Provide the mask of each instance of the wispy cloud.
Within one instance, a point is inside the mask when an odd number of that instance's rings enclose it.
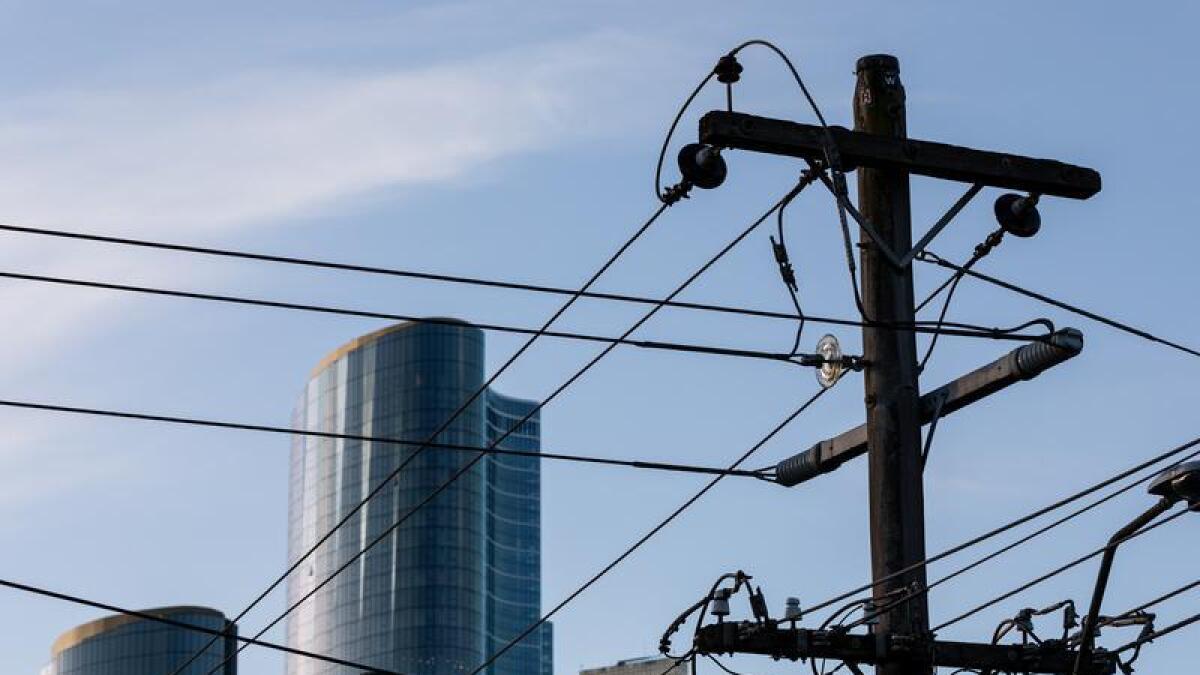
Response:
[[[234,227],[286,215],[345,195],[390,185],[415,184],[452,179],[498,157],[549,146],[596,128],[576,123],[587,111],[613,104],[618,92],[596,85],[636,61],[637,40],[607,33],[409,71],[360,74],[294,71],[239,73],[217,82],[134,89],[53,92],[12,102],[0,116],[0,201],[5,219],[127,230]]]
[[[638,59],[643,43],[619,33],[593,35],[408,70],[337,73],[299,69],[233,73],[205,83],[43,92],[9,102],[0,113],[0,221],[196,241],[283,224],[287,216],[390,186],[418,186],[457,180],[500,158],[540,150],[604,131],[578,122],[599,110],[619,110],[629,93],[605,85]],[[0,364],[0,385],[18,387],[22,374],[60,357],[122,318],[133,302],[119,295],[7,282],[0,285],[0,351],[20,356]],[[154,267],[137,255],[114,260],[59,243],[5,236],[0,266],[44,273],[184,286],[204,280],[195,269]],[[35,461],[20,448],[46,444],[44,438],[9,442],[0,447],[0,462],[8,475]],[[34,498],[55,486],[34,486],[7,500]]]

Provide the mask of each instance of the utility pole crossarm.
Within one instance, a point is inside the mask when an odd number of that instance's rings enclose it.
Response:
[[[1087,199],[1101,190],[1101,176],[1096,170],[1052,160],[979,150],[931,141],[893,138],[832,125],[828,129],[846,170],[860,167],[900,171],[911,174],[1076,199]],[[701,142],[723,147],[816,160],[825,159],[826,130],[819,126],[734,112],[714,111],[708,113],[700,120],[699,135]]]
[[[936,411],[943,417],[1018,382],[1032,379],[1048,369],[1072,358],[1081,352],[1083,345],[1083,333],[1071,327],[1054,332],[1046,342],[1036,342],[1016,348],[1001,358],[962,376],[922,396],[920,400],[920,417],[922,425],[930,423]],[[867,454],[867,428],[864,424],[831,438],[821,441],[810,448],[776,464],[776,482],[786,487],[792,487],[822,474],[832,472],[850,459]]]
[[[980,669],[998,672],[1041,673],[1064,675],[1071,673],[1077,653],[1058,640],[1047,640],[1041,643],[994,645],[990,644],[918,639],[901,635],[857,634],[833,630],[816,630],[783,627],[772,621],[764,622],[728,622],[702,627],[697,635],[694,646],[699,654],[751,653],[791,660],[815,658],[840,660],[859,664],[906,663],[917,657],[930,660],[935,667]],[[1115,654],[1101,651],[1091,655],[1081,675],[1112,675],[1116,671]]]

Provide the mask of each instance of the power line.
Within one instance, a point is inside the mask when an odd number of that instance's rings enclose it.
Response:
[[[181,425],[258,432],[339,440],[346,440],[413,447],[422,447],[488,455],[514,456],[662,471],[687,473],[729,475],[769,480],[768,475],[760,470],[747,470],[731,472],[715,467],[637,460],[617,459],[585,455],[480,447],[471,445],[313,430],[304,430],[277,426],[96,408],[80,407],[37,402],[0,399],[0,407],[73,414]]]
[[[1114,542],[1109,543],[1083,556],[1077,558],[1015,588],[986,601],[963,613],[931,629],[934,633],[970,617],[977,613],[1079,565],[1101,554],[1110,549],[1149,532],[1186,514],[1187,510],[1181,510],[1163,519]]]
[[[0,277],[25,281],[198,300],[365,318],[401,321],[431,325],[462,326],[458,320],[336,307],[324,305],[305,304],[237,296],[103,282],[92,280],[0,271]],[[783,361],[788,361],[792,354],[662,341],[621,339],[585,333],[546,330],[491,323],[468,322],[474,327],[492,331],[611,344],[613,343],[647,349]]]
[[[340,519],[319,539],[300,556],[241,612],[235,620],[239,620],[255,607],[369,502],[376,495],[380,492],[423,452],[424,447],[419,447],[405,459],[386,477]],[[588,290],[658,219],[670,206],[664,203],[659,205],[652,213],[618,249],[596,270],[582,286],[545,321],[541,329],[546,330],[582,296],[578,295]],[[518,359],[526,352],[542,334],[537,332],[527,340],[464,402],[429,436],[428,440],[433,441],[444,431]],[[490,447],[494,448],[515,429],[530,419],[541,408],[540,403]],[[177,675],[199,655],[198,651],[182,665],[174,670],[170,675]],[[485,455],[481,454],[468,462],[468,466],[477,462]],[[605,353],[615,348],[615,343],[605,347]],[[263,629],[255,637],[262,637]],[[237,652],[244,649],[244,644]]]
[[[572,296],[576,291],[565,288],[378,267],[226,249],[221,249],[147,240],[116,237],[79,232],[0,224],[0,231],[5,231],[214,256],[453,283],[565,296]],[[0,277],[36,282],[252,305],[372,318],[437,323],[434,319],[396,314],[264,300],[227,295],[192,292],[42,275],[0,272]],[[917,322],[912,326],[875,324],[858,320],[805,314],[806,321],[819,324],[849,327],[871,326],[893,330],[961,337],[983,337],[991,339],[1030,340],[1034,337],[1008,335],[1001,329],[962,323],[946,322],[947,329],[939,329],[933,321]],[[668,308],[780,320],[795,321],[796,315],[777,311],[673,300],[663,304]],[[653,306],[661,300],[643,296],[587,291],[578,295],[583,298]],[[660,348],[670,345],[684,351],[710,351],[702,346],[642,341],[628,341],[633,346]],[[614,338],[565,332],[547,331],[542,335],[550,337],[606,342]],[[489,330],[527,334],[537,333],[536,329],[490,324],[474,324]],[[715,349],[721,353],[747,351]]]
[[[1096,313],[1050,297],[1044,294],[1024,288],[1015,284],[952,263],[931,252],[927,251],[917,258],[928,263],[937,265],[972,277],[1092,320],[1119,330],[1191,355],[1200,357],[1200,351],[1165,338],[1159,337],[1146,331]]]
[[[1137,647],[1145,643],[1149,642],[1200,621],[1200,612],[1160,630],[1139,638],[1133,641],[1115,649],[1112,653],[1120,653]]]
[[[1200,436],[1157,455],[1077,492],[942,551],[912,565],[875,580],[849,590],[810,607],[807,611],[812,612],[820,610],[869,590],[886,581],[939,561],[997,536],[1090,495],[1149,467],[1175,457],[1200,444]]]
[[[719,483],[724,476],[718,475],[673,511],[612,561],[578,587],[552,609],[528,627],[499,650],[491,655],[479,666],[472,671],[469,675],[477,675],[566,606],[626,559]],[[829,389],[821,388],[759,441],[752,446],[729,466],[730,470],[736,469],[758,450],[820,398]]]
[[[133,610],[35,586],[4,579],[0,579],[0,586],[19,591],[42,596],[105,611],[213,636],[214,642],[222,638],[231,638],[243,643],[361,670],[382,675],[405,675],[398,672],[365,665],[359,663],[254,638],[249,638],[197,625],[142,611]]]
[[[1194,588],[1200,587],[1200,579],[1198,579],[1159,596],[1127,611],[1103,621],[1098,622],[1098,628],[1107,625],[1117,618],[1124,617],[1142,612],[1149,608],[1160,604]]]
[[[298,600],[290,605],[278,616],[255,635],[261,635],[285,618],[294,609],[326,585],[373,547],[397,529],[413,515],[430,502],[478,463],[484,455],[480,455],[470,460],[396,521]],[[672,300],[749,235],[778,208],[789,196],[785,195],[735,237],[667,296],[664,301]],[[533,408],[506,432],[490,444],[495,447],[535,414],[616,348],[616,343],[607,346]],[[621,339],[626,339],[665,306],[659,303],[621,334]],[[372,492],[372,496],[395,476],[394,472]],[[330,534],[348,520],[349,514],[331,530]],[[284,576],[296,567],[295,563]],[[665,203],[658,212],[667,208]]]
[[[867,615],[847,627],[849,629],[868,623],[878,617],[904,606],[913,599],[927,594],[935,588],[1000,556],[1108,502],[1153,479],[1162,470],[1156,469],[1099,499],[1092,502],[964,566],[874,612]],[[1200,450],[1177,461],[1165,470],[1200,456]]]

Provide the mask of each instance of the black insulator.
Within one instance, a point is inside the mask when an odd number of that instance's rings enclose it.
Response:
[[[1040,215],[1036,207],[1037,199],[1033,196],[1025,197],[1012,193],[1007,193],[997,198],[994,205],[994,214],[1001,227],[1007,232],[1019,237],[1030,237],[1036,234],[1040,228]]]
[[[727,84],[731,84],[739,81],[743,68],[734,55],[726,55],[721,57],[714,68],[714,72],[717,76],[719,82]]]
[[[718,187],[725,181],[727,174],[727,166],[720,154],[719,149],[713,146],[697,143],[693,143],[684,146],[680,151],[678,157],[679,168],[685,180],[702,189],[710,189]]]

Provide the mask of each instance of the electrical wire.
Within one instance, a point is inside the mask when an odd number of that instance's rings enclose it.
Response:
[[[798,294],[798,285],[794,269],[791,263],[787,249],[784,222],[784,214],[792,199],[782,205],[776,214],[778,240],[770,238],[774,257],[776,261],[782,281],[792,303],[796,313],[797,326],[792,347],[790,351],[793,355],[798,354],[806,319]],[[806,185],[816,179],[815,174],[807,172],[802,175],[801,184]]]
[[[932,628],[931,632],[936,633],[1002,601],[1007,599],[1102,554],[1107,550],[1145,534],[1186,514],[1187,510],[1182,510],[1149,525],[1125,537],[1101,547],[1060,566],[1013,589],[992,598],[955,617]]]
[[[678,125],[686,111],[705,86],[709,83],[716,74],[717,70],[713,69],[706,75],[687,97],[677,112],[664,138],[656,165],[654,190],[657,198],[664,203],[670,203],[686,196],[686,183],[681,183],[671,189],[663,190],[661,180],[662,171],[667,151],[672,137]]]
[[[962,279],[962,275],[958,275],[950,285],[937,320],[939,324],[945,320],[954,295]],[[938,337],[935,333],[930,341],[925,353],[919,362],[917,368],[918,373],[923,372],[934,351],[938,341]]]
[[[425,446],[417,448],[359,502],[345,513],[331,528],[300,556],[235,618],[235,622],[242,618],[284,581],[372,499],[395,479],[410,464],[423,453]],[[442,433],[465,411],[518,359],[541,337],[538,333],[531,336],[464,402],[429,436],[428,440],[433,441]],[[580,288],[580,292],[586,291],[648,230],[670,206],[664,203],[659,205],[653,212],[635,231],[588,279]],[[579,299],[580,295],[576,292],[543,323],[542,330],[546,330]],[[540,410],[540,403],[514,425],[511,429],[491,445],[491,450]],[[179,675],[207,646],[172,671],[171,675]],[[472,466],[486,455],[480,454],[468,462],[466,466]],[[606,346],[606,352],[615,348],[615,343]],[[244,649],[244,644],[226,662]],[[265,632],[265,628],[254,637],[261,637]],[[209,670],[209,675],[217,670]]]
[[[1182,454],[1188,450],[1200,444],[1200,436],[1148,459],[1077,492],[958,544],[930,557],[872,581],[834,596],[809,608],[809,612],[818,611],[882,584],[934,563],[965,550],[1095,493],[1138,472]]]
[[[846,210],[847,199],[845,178],[841,165],[839,152],[826,119],[808,89],[794,64],[784,51],[769,41],[760,39],[754,39],[745,42],[729,53],[734,55],[751,46],[761,46],[775,53],[786,66],[815,116],[822,129],[824,140],[824,167],[810,161],[810,169],[817,174],[834,195],[844,246],[851,285],[856,306],[862,319],[869,321],[864,308],[858,283],[852,243]],[[832,175],[832,179],[825,176],[822,169],[828,169]]]
[[[462,326],[463,322],[455,319],[428,317],[320,305],[295,303],[237,296],[103,282],[90,280],[0,271],[0,278],[160,296],[338,315],[433,325]],[[781,361],[788,361],[795,353],[781,353],[664,341],[632,340],[583,333],[547,330],[492,323],[468,322],[471,326],[484,330],[523,335],[601,343],[613,343],[645,349]]]
[[[1131,649],[1135,649],[1144,644],[1200,621],[1200,612],[1167,627],[1156,631],[1146,636],[1141,637],[1131,642],[1114,649],[1111,653],[1118,654]]]
[[[1163,469],[1156,469],[1116,490],[1004,546],[944,576],[913,593],[909,594],[902,598],[853,624],[849,628],[863,624],[903,606],[915,598],[926,595],[935,588],[1000,556],[1110,501],[1151,480],[1162,471],[1190,460],[1200,455],[1200,450]]]
[[[785,65],[822,129],[824,138],[824,167],[810,161],[810,168],[815,174],[819,175],[834,195],[841,229],[843,234],[845,253],[856,306],[862,318],[867,320],[858,284],[848,221],[846,214],[846,183],[837,147],[827,121],[795,65],[787,54],[772,42],[762,39],[751,39],[740,44],[726,54],[726,58],[733,58],[748,47],[759,46],[773,52]],[[661,187],[661,172],[670,140],[683,114],[703,88],[716,73],[715,67],[696,87],[676,115],[663,142],[656,168],[655,191],[661,201],[676,198],[669,190],[664,192]],[[732,88],[728,88],[728,108],[732,111]],[[831,181],[822,174],[825,167],[834,175]]]
[[[0,224],[0,231],[85,241],[115,245],[290,265],[504,289],[571,297],[578,292],[580,298],[653,306],[661,302],[668,308],[761,318],[795,321],[795,315],[790,313],[706,303],[676,301],[664,302],[659,299],[633,295],[589,291],[581,292],[566,288],[414,271],[228,249],[211,248],[167,242],[117,237],[80,232]],[[57,277],[8,273],[9,278],[43,282],[88,285],[111,290],[192,296],[183,292],[121,285]],[[926,326],[920,328],[874,325],[863,321],[817,316],[806,316],[808,322],[850,327],[870,326],[879,328],[928,333],[933,330]],[[392,314],[359,313],[353,310],[345,310],[348,315],[429,322],[433,320]],[[963,324],[946,324],[990,332],[997,330]],[[224,300],[221,296],[195,294],[199,299]],[[546,337],[568,337],[569,334],[546,332]],[[528,334],[535,329],[511,329]],[[492,330],[510,330],[509,327],[493,326]],[[949,335],[977,337],[969,334],[945,333]],[[331,313],[343,313],[335,308],[328,308]]]
[[[956,271],[961,271],[966,275],[1083,317],[1127,333],[1190,355],[1200,357],[1200,350],[1157,336],[1146,331],[1054,298],[1038,292],[1027,289],[1007,281],[956,265],[933,253],[926,251],[916,259]]]
[[[724,476],[716,476],[619,555],[564,598],[553,608],[528,627],[499,650],[495,652],[468,675],[476,675],[485,670],[499,658],[574,600],[666,527],[719,483]],[[821,388],[812,396],[733,462],[728,468],[736,469],[813,404],[829,389]]]
[[[864,609],[873,602],[871,598],[860,598],[844,605],[827,616],[819,626],[818,630],[824,630],[832,624],[836,628],[842,627],[846,619],[856,610]],[[813,675],[833,675],[825,671],[826,659],[821,657],[819,669],[817,663],[818,659],[814,657],[809,659],[810,668]]]
[[[257,646],[273,650],[381,675],[404,675],[396,671],[385,670],[351,661],[296,648],[268,641],[240,636],[236,634],[209,628],[146,612],[126,608],[40,587],[4,579],[0,579],[0,586],[14,590],[50,598],[92,608],[194,632],[210,635],[217,640],[224,638],[236,640],[244,644]]]
[[[689,660],[693,661],[693,674],[694,672],[694,666],[695,652],[693,650],[674,660],[673,664],[661,673],[660,675],[668,675],[685,662]]]
[[[1150,608],[1200,586],[1200,579],[1191,582],[1148,601],[1136,607],[1119,614],[1097,622],[1097,627],[1103,627],[1119,619],[1140,613]]]
[[[141,294],[337,315],[428,324],[461,326],[463,322],[453,319],[420,316],[260,299],[249,297],[112,283],[86,279],[81,279],[0,271],[0,278]],[[624,345],[647,349],[783,361],[787,361],[797,354],[792,354],[662,341],[634,340],[574,332],[544,330],[501,324],[471,322],[472,326],[485,330],[551,338]],[[987,327],[969,324],[945,322],[939,327],[932,327],[933,322],[918,322],[918,325],[896,329],[919,333],[935,333],[961,337],[983,338],[997,340],[1037,341],[1037,336],[1012,335],[1014,329]],[[824,317],[806,317],[811,322],[848,326],[864,326],[865,322]],[[780,313],[779,317],[795,321],[795,315]]]
[[[286,427],[105,409],[68,406],[46,403],[0,399],[0,407],[82,415],[234,430],[261,432],[286,435],[426,448],[487,455],[513,456],[660,471],[757,478],[770,481],[769,473],[761,470],[728,472],[722,468],[637,460],[617,459],[586,455],[520,450],[495,447],[491,448],[451,443],[356,434],[295,429]]]
[[[734,671],[726,666],[719,660],[714,656],[710,654],[705,654],[706,657],[716,665],[723,671],[729,675],[741,675],[741,673]]]
[[[1005,230],[1001,228],[990,233],[983,242],[976,246],[972,255],[962,267],[962,271],[955,271],[947,282],[944,282],[917,307],[914,313],[918,311],[926,305],[944,289],[949,287],[938,318],[938,325],[945,321],[955,292],[966,272],[995,249],[1003,241]],[[936,347],[939,337],[935,334],[931,339],[926,351],[918,366],[918,373],[923,372]]]
[[[479,455],[466,463],[445,481],[336,569],[327,577],[289,606],[255,635],[261,635],[288,616],[293,610],[321,589],[373,547],[387,537],[411,517],[477,464],[485,455]],[[771,216],[787,196],[787,194],[776,202],[668,295],[667,300],[671,300],[686,289],[698,278],[751,233],[764,221]],[[552,392],[506,432],[489,445],[494,448],[541,409],[587,372],[616,347],[616,343],[608,345]],[[622,334],[620,339],[626,339],[662,309],[661,303],[652,308]],[[371,493],[373,494],[383,487],[403,468],[403,464]],[[616,260],[614,255],[589,282],[593,281]],[[346,522],[351,514],[347,514],[329,534]],[[667,208],[665,204],[659,208],[658,214]],[[632,239],[621,251],[632,244]]]

